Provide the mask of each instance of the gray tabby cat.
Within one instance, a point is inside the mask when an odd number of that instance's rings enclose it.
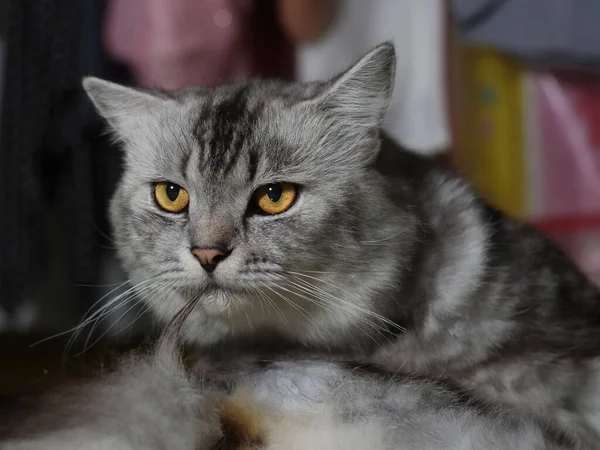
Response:
[[[509,219],[482,201],[454,172],[433,161],[401,150],[379,130],[391,95],[395,63],[394,47],[387,42],[371,51],[347,71],[329,82],[304,84],[252,81],[212,89],[188,88],[173,92],[135,90],[90,77],[83,82],[88,93],[125,147],[125,171],[112,203],[111,212],[119,255],[138,290],[155,293],[146,299],[158,317],[168,321],[186,304],[195,303],[186,335],[190,342],[207,345],[266,331],[294,342],[376,364],[388,370],[451,380],[478,396],[532,411],[547,421],[600,443],[600,291],[550,242],[536,232]]]
[[[168,341],[164,341],[155,353],[126,360],[120,369],[91,382],[48,395],[22,417],[13,416],[10,424],[3,423],[5,435],[0,425],[0,450],[11,450],[296,450],[479,450],[486,449],[509,450],[574,450],[578,447],[559,435],[546,432],[533,421],[471,402],[438,382],[394,378],[356,366],[307,360],[265,362],[261,359],[229,360],[217,365],[211,361],[201,365],[219,370],[205,372],[201,379],[192,378],[184,368],[178,350]]]

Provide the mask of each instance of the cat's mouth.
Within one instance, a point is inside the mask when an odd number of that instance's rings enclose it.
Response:
[[[228,285],[227,287],[224,283],[220,283],[215,280],[211,278],[208,281],[203,288],[203,292],[204,294],[208,294],[216,292],[224,291],[228,290]]]
[[[218,293],[238,293],[242,292],[242,289],[236,286],[229,283],[224,282],[220,282],[212,278],[211,278],[202,289],[202,295],[208,295]]]
[[[191,279],[187,289],[189,295],[204,297],[209,296],[227,294],[239,296],[245,296],[250,292],[264,288],[269,289],[278,287],[281,281],[280,274],[276,277],[254,277],[254,279],[249,279],[241,275],[232,279],[228,279],[228,277],[221,277],[213,275],[202,280]]]

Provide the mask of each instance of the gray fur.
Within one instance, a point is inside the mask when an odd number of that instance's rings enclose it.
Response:
[[[106,374],[91,382],[86,382],[47,394],[25,406],[8,411],[7,416],[0,421],[0,450],[7,450],[109,450],[157,450],[161,449],[184,450],[201,449],[196,446],[199,436],[214,442],[220,437],[216,404],[219,395],[213,390],[201,391],[185,371],[178,352],[169,352],[162,350],[149,355],[137,355],[123,361],[120,368],[113,373]]]
[[[186,372],[173,347],[168,352],[163,341],[162,349],[147,356],[138,356],[127,362],[117,371],[81,386],[54,393],[42,401],[36,410],[28,410],[24,420],[13,417],[13,432],[0,438],[0,449],[5,450],[171,450],[298,449],[333,450],[489,450],[576,450],[576,446],[560,436],[544,430],[531,419],[498,409],[488,410],[438,382],[394,377],[354,365],[310,360],[285,360],[266,362],[260,359],[222,362],[218,371],[205,371],[199,379]],[[251,445],[227,444],[230,431],[222,425],[223,400],[234,400],[240,391],[250,400],[242,403],[259,423],[259,439]]]
[[[401,150],[378,130],[391,93],[395,59],[392,45],[383,43],[345,73],[327,83],[299,84],[253,81],[212,89],[189,88],[171,93],[138,91],[87,78],[83,84],[124,145],[126,168],[111,207],[115,237],[124,266],[159,318],[169,320],[188,302],[199,300],[189,319],[188,340],[207,345],[268,330],[293,341],[379,364],[386,369],[436,378],[448,378],[484,398],[524,408],[565,429],[600,441],[600,296],[598,291],[548,239],[489,208],[456,173],[432,161]],[[298,201],[289,211],[277,216],[248,215],[248,205],[256,187],[279,180],[302,185]],[[166,180],[182,185],[190,192],[189,212],[177,215],[161,212],[152,201],[152,183]],[[232,252],[209,276],[189,252],[192,246],[221,246]]]

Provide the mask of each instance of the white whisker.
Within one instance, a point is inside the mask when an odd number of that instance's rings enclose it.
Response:
[[[332,294],[315,286],[311,283],[307,283],[315,289],[320,289],[321,292],[332,297],[337,301],[341,302],[365,314],[369,315],[385,324],[395,328],[402,332],[406,332],[405,328],[382,315],[347,301],[339,297],[332,296]],[[305,274],[298,272],[288,272],[292,275],[302,276],[328,285],[341,292],[347,294],[350,298],[354,295],[330,282]],[[300,281],[297,277],[296,281]]]
[[[361,244],[368,245],[379,245],[381,242],[388,241],[403,234],[411,228],[407,227],[387,237],[375,240],[368,241],[364,241],[360,242]]]

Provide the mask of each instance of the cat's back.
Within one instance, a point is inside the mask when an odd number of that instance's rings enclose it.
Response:
[[[600,354],[600,294],[597,288],[551,240],[527,225],[511,219],[482,199],[471,186],[439,161],[405,151],[385,137],[378,169],[398,185],[405,185],[413,202],[411,210],[417,211],[422,245],[421,259],[413,263],[411,275],[419,298],[426,301],[427,307],[416,333],[409,332],[374,358],[389,369],[401,367],[409,371],[453,378],[468,389],[493,400],[523,405],[542,416],[552,415],[569,430],[584,415],[588,427],[599,430]]]

